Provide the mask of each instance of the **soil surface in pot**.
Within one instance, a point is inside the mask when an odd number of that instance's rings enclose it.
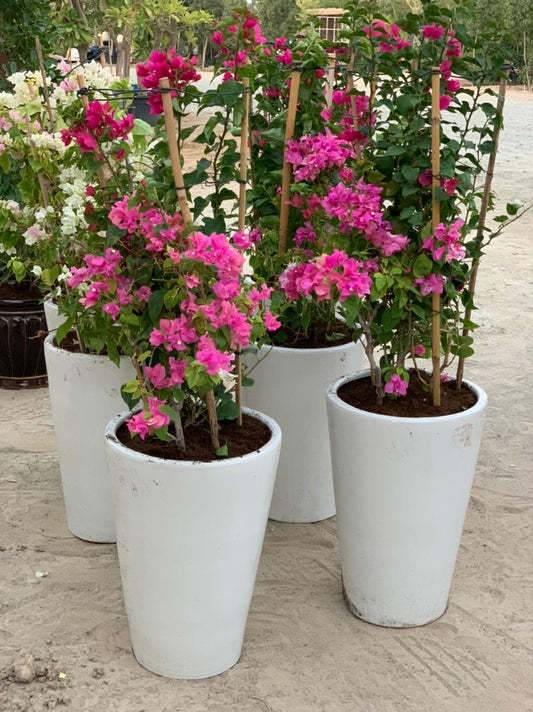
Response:
[[[410,371],[410,380],[406,395],[393,398],[387,396],[381,405],[377,405],[375,390],[370,381],[370,377],[350,381],[337,390],[339,398],[348,404],[358,409],[373,413],[398,417],[412,418],[423,417],[436,417],[460,413],[474,406],[477,401],[477,396],[471,389],[463,385],[461,389],[457,390],[455,380],[441,382],[441,407],[434,407],[431,392],[418,377],[415,371]]]
[[[34,285],[28,286],[28,283],[16,284],[4,283],[0,285],[0,300],[21,300],[31,299],[40,301],[42,299],[42,292]]]
[[[303,349],[316,349],[329,348],[346,344],[352,342],[352,336],[350,331],[341,321],[334,324],[327,322],[315,322],[312,328],[310,327],[307,333],[293,330],[286,326],[282,327],[278,332],[274,332],[273,337],[273,345],[279,347]]]
[[[68,332],[65,336],[59,345],[54,337],[54,346],[64,350],[72,353],[81,354],[82,352],[80,348],[79,342],[74,332]],[[105,356],[108,350],[104,349],[97,353],[93,351],[88,351],[86,352],[95,355],[99,355]]]
[[[127,427],[124,423],[117,431],[117,437],[123,445],[137,452],[164,459],[200,462],[209,462],[220,459],[227,459],[214,456],[210,440],[210,435],[208,430],[195,425],[189,425],[184,428],[186,447],[185,451],[180,451],[173,442],[167,443],[155,437],[147,436],[144,441],[137,436],[132,438]],[[228,445],[228,457],[239,457],[256,451],[265,445],[271,438],[271,431],[265,423],[243,413],[243,425],[239,426],[235,421],[222,421],[219,436],[221,446]]]

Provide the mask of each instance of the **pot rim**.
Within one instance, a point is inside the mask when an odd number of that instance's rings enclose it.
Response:
[[[91,357],[97,361],[104,361],[114,365],[116,365],[108,356],[104,354],[84,353],[72,351],[57,345],[54,342],[57,330],[53,330],[45,337],[44,342],[45,350],[57,352],[72,358],[78,358],[86,359]],[[121,354],[120,358],[121,362],[124,360],[130,360],[130,357]]]
[[[285,347],[282,345],[264,344],[257,350],[261,351],[264,350],[287,353],[300,353],[311,354],[315,352],[319,353],[340,351],[341,350],[353,346],[355,346],[360,342],[352,340],[343,344],[328,347],[308,348]]]
[[[370,369],[366,369],[357,373],[341,377],[327,387],[326,394],[326,398],[337,406],[344,410],[356,412],[364,415],[371,420],[401,423],[416,424],[414,423],[427,424],[437,421],[439,422],[474,415],[479,411],[483,411],[486,407],[488,398],[485,391],[474,383],[464,378],[463,383],[467,386],[475,393],[477,400],[475,404],[466,410],[451,414],[439,416],[411,417],[403,417],[374,413],[358,408],[347,403],[340,398],[337,393],[338,389],[346,383],[354,380],[358,380],[370,376]]]
[[[121,413],[113,418],[107,425],[105,429],[105,440],[110,448],[133,460],[142,460],[172,467],[178,466],[193,467],[197,469],[220,468],[227,467],[228,463],[246,461],[260,457],[277,448],[282,440],[281,428],[274,419],[264,413],[245,407],[242,412],[255,418],[268,426],[271,432],[271,436],[267,443],[257,450],[238,457],[229,457],[208,462],[188,460],[175,460],[157,457],[138,452],[126,446],[117,438],[116,433],[118,429],[130,415],[131,411]]]

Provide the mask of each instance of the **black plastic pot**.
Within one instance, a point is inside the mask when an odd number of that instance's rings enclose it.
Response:
[[[18,389],[42,387],[48,384],[44,354],[44,338],[47,330],[43,306],[38,291],[35,295],[32,291],[4,285],[0,289],[0,388]]]
[[[140,91],[137,91],[128,109],[128,113],[132,114],[134,117],[142,120],[153,126],[159,118],[159,115],[150,114],[150,107],[147,102],[148,93]]]

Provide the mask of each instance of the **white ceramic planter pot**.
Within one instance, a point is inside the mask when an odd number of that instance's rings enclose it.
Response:
[[[301,349],[264,346],[257,356],[262,359],[250,375],[255,385],[244,389],[244,400],[247,405],[271,416],[279,423],[283,433],[283,443],[270,512],[270,519],[287,522],[315,522],[331,517],[335,511],[326,410],[324,400],[325,389],[336,378],[360,370],[363,350],[360,344],[350,344],[318,349]],[[245,355],[245,363],[252,367],[257,361],[255,355]]]
[[[401,627],[423,625],[440,617],[446,608],[479,449],[487,400],[485,392],[471,383],[465,382],[477,395],[477,403],[470,409],[461,413],[434,418],[399,418],[374,414],[351,407],[338,397],[337,390],[353,376],[335,382],[327,391],[327,402],[344,594],[348,606],[355,615],[366,621],[384,626]]]
[[[106,357],[73,353],[55,346],[53,342],[55,334],[50,334],[45,341],[45,353],[54,426],[69,530],[76,536],[85,540],[97,542],[112,542],[116,541],[115,530],[114,505],[103,440],[103,434],[108,421],[125,408],[120,393],[121,386],[136,375],[130,360],[124,357],[119,368]]]
[[[50,299],[46,299],[43,303],[47,327],[49,332],[55,331],[63,324],[66,319],[64,315],[59,316],[58,311],[58,305]]]
[[[153,672],[170,678],[191,679],[211,677],[226,670],[236,663],[240,656],[244,632],[264,536],[281,442],[281,432],[275,421],[252,411],[246,411],[267,424],[273,433],[270,441],[259,450],[248,455],[209,463],[165,460],[137,453],[119,442],[115,434],[127,415],[114,419],[106,429],[107,456],[117,492],[117,543],[124,595],[134,653],[140,663]]]

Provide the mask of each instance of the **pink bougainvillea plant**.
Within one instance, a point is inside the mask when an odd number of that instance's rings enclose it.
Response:
[[[256,49],[234,72],[249,78],[254,92],[252,184],[249,191],[250,225],[260,230],[263,239],[253,246],[251,261],[256,275],[273,286],[272,303],[283,325],[272,335],[275,343],[297,345],[299,338],[306,344],[321,330],[330,342],[343,335],[337,319],[342,318],[355,339],[362,338],[379,399],[402,396],[408,391],[409,361],[423,380],[427,380],[418,364],[431,353],[432,293],[440,294],[441,349],[439,373],[458,360],[473,354],[471,276],[484,247],[522,211],[511,203],[490,230],[483,215],[494,203],[482,204],[487,165],[503,115],[495,106],[495,92],[483,86],[488,78],[503,77],[505,48],[496,36],[473,38],[467,30],[470,3],[453,3],[451,9],[423,0],[421,10],[394,21],[376,13],[373,3],[348,3],[337,43],[325,42],[312,32],[289,43],[283,38]],[[440,175],[433,195],[439,203],[440,221],[432,220],[431,93],[432,74],[440,75]],[[279,250],[281,179],[284,159],[291,167],[287,248]],[[296,71],[301,78],[293,136],[286,142],[287,98]],[[232,43],[225,25],[216,38],[226,64]]]
[[[180,213],[168,214],[137,194],[114,203],[109,213],[110,222],[116,229],[117,240],[101,255],[85,255],[85,267],[73,270],[68,285],[80,294],[79,301],[96,318],[110,319],[115,325],[115,338],[108,333],[107,348],[131,354],[137,373],[137,378],[123,387],[123,394],[130,407],[142,402],[142,408],[126,422],[129,430],[143,439],[149,434],[156,434],[159,438],[175,440],[178,448],[186,450],[183,423],[207,421],[205,408],[210,396],[216,409],[210,422],[213,448],[219,454],[226,454],[217,439],[217,419],[237,418],[237,408],[232,398],[236,375],[235,354],[263,337],[266,330],[276,330],[280,324],[265,306],[272,289],[245,283],[242,272],[249,240],[246,234],[208,234],[186,227]]]

